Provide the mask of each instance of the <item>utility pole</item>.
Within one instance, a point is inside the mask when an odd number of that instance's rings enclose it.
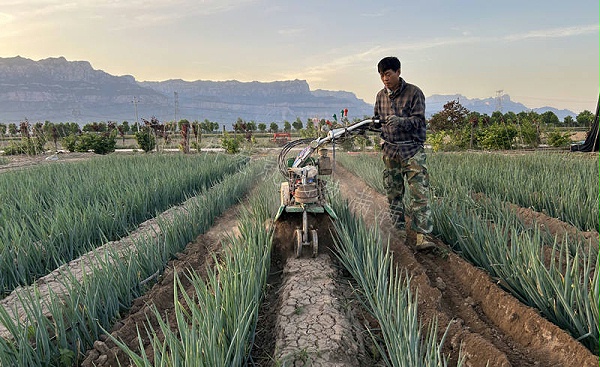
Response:
[[[179,103],[178,92],[176,91],[174,91],[174,121],[172,125],[172,129],[171,131],[174,135],[177,130],[177,128],[178,122],[177,117],[179,110]]]
[[[178,92],[175,91],[174,94],[174,120],[176,124],[177,122],[177,116],[179,108]]]
[[[140,130],[138,118],[138,113],[137,104],[139,101],[135,95],[132,102],[134,105],[135,113],[137,129],[138,133]]]

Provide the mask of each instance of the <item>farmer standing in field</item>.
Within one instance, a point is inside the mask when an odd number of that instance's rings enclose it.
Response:
[[[378,92],[373,113],[381,119],[381,130],[383,159],[385,166],[383,173],[383,181],[387,196],[392,221],[396,228],[405,231],[405,210],[403,199],[406,189],[410,192],[412,205],[408,210],[411,220],[411,229],[417,233],[415,246],[416,250],[426,250],[436,247],[431,241],[427,240],[426,235],[432,232],[431,214],[428,196],[429,182],[424,145],[426,139],[425,96],[420,88],[407,82],[400,77],[401,67],[399,59],[395,57],[385,57],[378,64],[377,68],[385,88]],[[405,178],[407,186],[405,189]]]

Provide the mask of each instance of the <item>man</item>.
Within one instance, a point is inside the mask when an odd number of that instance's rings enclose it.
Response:
[[[385,57],[378,64],[377,68],[384,86],[382,90],[377,93],[373,114],[381,119],[381,129],[383,160],[385,164],[383,175],[384,186],[386,190],[393,224],[400,230],[405,230],[405,209],[403,201],[406,188],[410,193],[412,201],[408,213],[411,219],[411,229],[417,233],[415,248],[419,250],[426,250],[436,247],[433,243],[427,240],[426,235],[432,232],[431,214],[428,197],[429,185],[429,179],[426,163],[426,156],[423,145],[426,139],[425,100],[423,92],[416,86],[408,83],[400,77],[401,69],[400,61],[395,57]],[[405,178],[407,186],[405,189]]]

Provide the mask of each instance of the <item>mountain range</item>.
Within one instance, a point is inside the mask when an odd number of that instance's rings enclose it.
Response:
[[[37,61],[18,56],[9,58],[0,58],[0,123],[17,123],[26,119],[31,122],[43,121],[87,123],[105,121],[140,121],[155,116],[160,122],[184,119],[201,121],[206,119],[224,124],[234,123],[239,117],[247,121],[282,123],[285,119],[291,122],[299,118],[303,121],[313,117],[327,118],[347,107],[350,117],[372,116],[373,106],[348,91],[311,90],[306,80],[294,80],[267,82],[213,81],[186,81],[179,79],[160,81],[136,81],[132,75],[116,76],[94,69],[88,61],[68,61],[63,57],[42,59]],[[532,110],[539,113],[552,110],[562,121],[566,115],[576,116],[572,111],[546,107],[538,109],[530,109],[520,103],[511,101],[509,96],[505,94],[501,98],[471,99],[457,95],[433,95],[426,98],[428,117],[442,110],[445,103],[457,99],[467,109],[490,115],[496,110],[519,112]]]

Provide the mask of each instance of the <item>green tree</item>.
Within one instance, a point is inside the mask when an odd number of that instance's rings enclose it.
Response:
[[[277,132],[278,132],[279,128],[277,123],[273,122],[270,125],[270,127],[269,131],[274,133]]]
[[[291,125],[288,121],[284,121],[284,132],[290,133],[291,131],[292,126]]]
[[[207,119],[204,120],[204,121],[200,123],[200,125],[202,132],[209,133],[220,130],[219,129],[219,124],[215,122],[212,122]]]
[[[95,122],[84,125],[83,130],[85,132],[106,132],[108,128],[107,129],[107,124],[104,122]]]
[[[595,117],[592,113],[592,112],[588,110],[584,110],[576,116],[577,125],[583,127],[591,127],[591,125]]]
[[[300,118],[297,118],[292,124],[293,128],[297,131],[299,131],[303,128],[303,124]]]
[[[189,120],[185,119],[181,119],[177,124],[179,130],[181,130],[182,129],[184,125],[190,126],[190,124]]]
[[[14,136],[16,135],[18,131],[17,127],[15,123],[9,123],[8,127],[8,131],[9,135]]]
[[[259,132],[264,133],[266,130],[266,124],[264,123],[260,123],[259,122],[258,127]]]
[[[81,134],[82,141],[81,141],[83,148],[86,151],[91,149],[94,153],[104,155],[115,151],[116,145],[116,134],[108,132],[99,134],[95,133]]]
[[[461,127],[465,124],[467,115],[469,114],[469,110],[462,106],[457,100],[453,100],[446,103],[441,111],[432,116],[429,121],[429,129],[435,132],[443,130],[449,131],[457,129]]]
[[[560,123],[559,119],[554,112],[550,111],[546,111],[540,115],[540,119],[541,123],[547,126],[556,126]]]
[[[499,111],[494,111],[491,116],[490,119],[490,123],[492,124],[496,124],[505,122],[504,119],[504,115]]]
[[[568,127],[575,126],[575,121],[573,117],[569,115],[567,115],[563,120],[563,124]]]
[[[313,120],[309,119],[307,122],[306,129],[302,130],[301,133],[302,137],[306,138],[313,137],[317,137],[317,133],[318,133]],[[351,139],[346,139],[349,140],[353,140]]]
[[[516,114],[514,112],[510,111],[506,113],[505,113],[503,117],[505,123],[517,124],[518,118]]]
[[[131,130],[131,128],[128,121],[123,121],[120,126],[124,134],[128,134]]]
[[[239,116],[234,124],[232,124],[233,131],[237,133],[238,132],[243,132],[246,130],[246,126],[245,121],[241,118]]]

